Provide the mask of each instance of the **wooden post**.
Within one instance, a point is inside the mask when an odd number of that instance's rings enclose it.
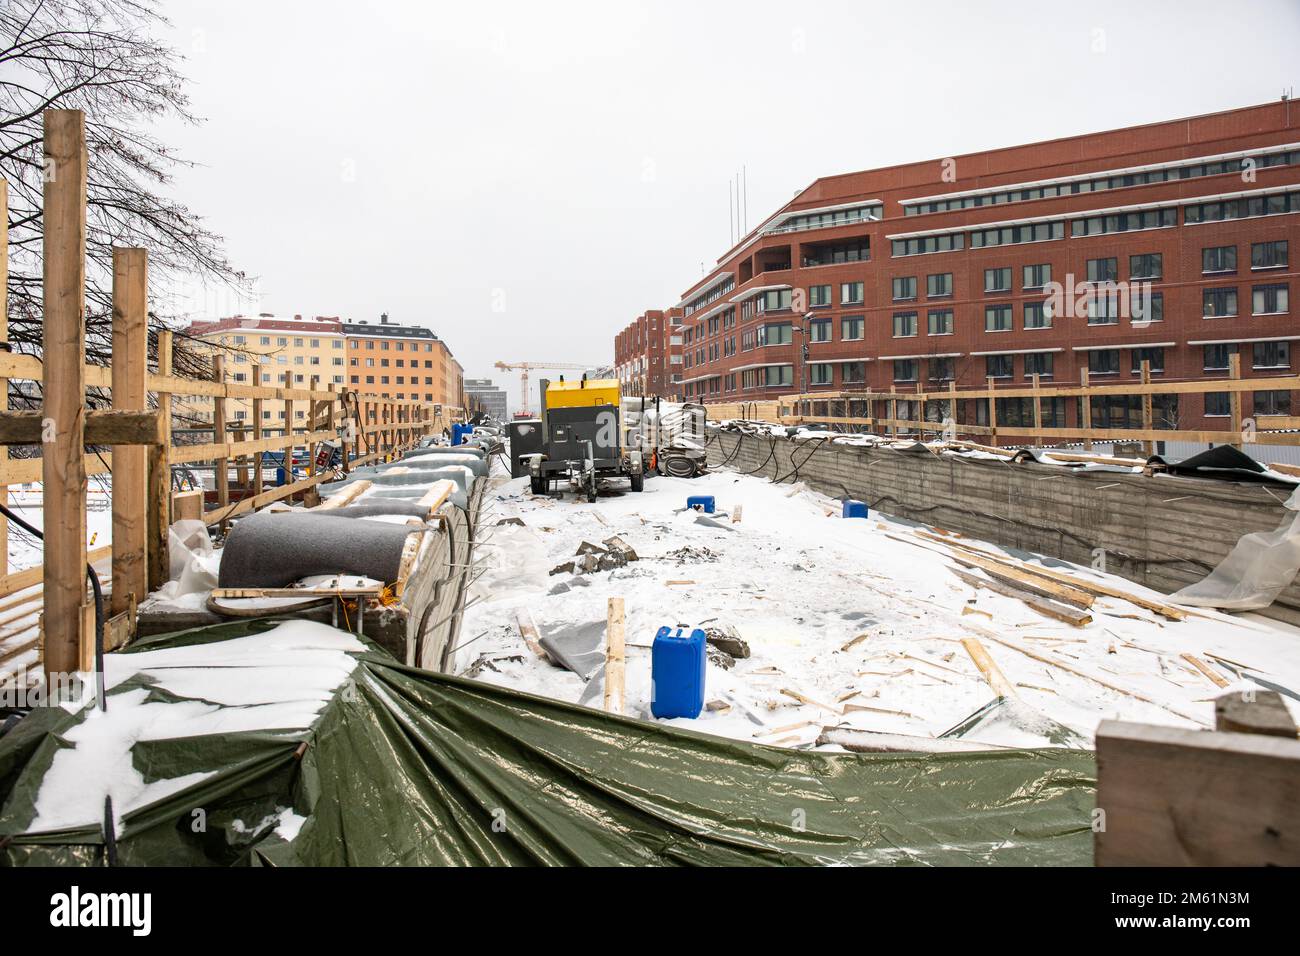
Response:
[[[1242,426],[1242,392],[1233,390],[1230,394],[1231,429],[1236,439],[1231,444],[1237,448],[1241,448]],[[1240,354],[1235,353],[1230,356],[1230,369],[1229,376],[1231,380],[1238,381],[1241,377]]]
[[[952,438],[955,439],[958,433],[956,426],[958,415],[957,385],[955,379],[949,380],[949,389],[950,397],[949,401],[950,415],[950,419],[953,424],[952,431]],[[945,439],[949,436],[945,435]]]
[[[309,433],[317,429],[316,421],[319,408],[319,403],[314,396],[308,402],[308,418],[305,431]],[[314,476],[316,472],[315,463],[315,445],[309,441],[307,445],[308,461],[307,470],[308,476]],[[315,392],[319,384],[319,376],[313,375],[308,378],[309,391]]]
[[[263,420],[264,398],[258,397],[253,399],[252,406],[253,423],[252,428],[252,436],[255,443],[263,439]],[[263,471],[262,466],[263,452],[259,450],[252,455],[252,487],[254,496],[260,496],[263,491]]]
[[[1033,400],[1034,426],[1036,431],[1035,438],[1035,443],[1039,445],[1043,444],[1041,435],[1042,423],[1042,414],[1040,388],[1040,373],[1034,373],[1032,377],[1032,386],[1034,393]]]
[[[223,452],[214,463],[215,481],[219,508],[226,509],[229,504],[229,460]],[[213,425],[214,443],[225,446],[227,440],[226,415],[226,399],[224,394],[217,394],[213,400]],[[212,364],[213,368],[212,375],[213,381],[224,389],[225,383],[225,356],[219,353],[213,356]],[[228,530],[229,522],[223,519],[219,525],[222,535]]]
[[[113,447],[112,472],[112,575],[111,614],[116,615],[143,601],[148,592],[147,553],[148,527],[147,507],[148,469],[148,448],[142,445],[122,445]],[[112,403],[114,410],[143,411],[147,409],[148,335],[147,292],[147,252],[142,248],[115,248],[113,252]]]
[[[293,428],[294,402],[286,394],[283,401],[284,411],[284,425],[283,434],[286,439],[291,439],[294,433]],[[284,484],[290,483],[294,480],[292,468],[293,454],[294,450],[291,443],[282,449]],[[292,387],[292,374],[289,370],[284,373],[283,387],[286,392]]]
[[[1093,447],[1091,435],[1092,426],[1091,403],[1090,397],[1086,394],[1081,398],[1081,415],[1083,419],[1079,426],[1085,431],[1084,444],[1085,450],[1091,451]],[[1086,366],[1080,369],[1080,385],[1086,390],[1089,386],[1089,372]]]
[[[78,110],[47,110],[44,115],[43,278],[43,496],[44,664],[48,687],[58,686],[59,677],[81,670],[86,598],[86,474],[84,457],[85,393],[84,293],[86,278],[86,205],[87,161],[83,113]]]
[[[0,344],[8,343],[7,287],[8,271],[8,186],[7,181],[0,180]],[[8,521],[0,515],[0,578],[8,574]],[[7,378],[0,377],[0,412],[8,411],[9,382]],[[8,446],[0,446],[0,469],[6,469],[9,457]],[[0,484],[0,504],[8,504],[8,487]]]
[[[996,401],[994,383],[994,378],[990,376],[986,378],[987,387],[988,417],[990,430],[989,441],[990,445],[997,446],[997,418]]]
[[[1149,432],[1153,427],[1153,396],[1148,388],[1141,394],[1142,428]],[[1141,380],[1144,386],[1149,386],[1151,382],[1150,360],[1142,360],[1141,365]],[[1152,440],[1148,439],[1143,441],[1144,454],[1149,458],[1154,452],[1154,444]]]
[[[625,607],[623,597],[612,597],[608,599],[604,699],[604,711],[620,714],[624,714],[625,660],[625,641],[624,637]]]
[[[148,571],[149,589],[156,590],[170,579],[169,532],[171,520],[171,476],[170,453],[171,419],[171,393],[159,391],[157,395],[158,408],[166,441],[149,451],[148,539]],[[160,329],[157,336],[157,371],[159,376],[171,376],[173,352],[172,331]]]

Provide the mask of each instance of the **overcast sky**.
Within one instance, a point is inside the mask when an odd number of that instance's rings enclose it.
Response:
[[[184,156],[202,165],[178,174],[175,192],[226,237],[231,260],[258,280],[259,301],[239,304],[214,293],[194,295],[194,317],[261,311],[392,319],[427,325],[448,342],[470,376],[508,379],[515,404],[518,378],[491,370],[494,360],[610,363],[614,334],[643,310],[671,305],[728,246],[728,181],[747,166],[750,228],[819,176],[1214,111],[1272,100],[1299,81],[1300,2],[990,3],[858,2],[497,2],[483,3],[166,0],[201,126],[163,130]]]

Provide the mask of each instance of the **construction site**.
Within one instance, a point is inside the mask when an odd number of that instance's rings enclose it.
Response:
[[[328,867],[1052,867],[1123,873],[1300,866],[1300,418],[1289,413],[1300,383],[1283,344],[1300,339],[1282,287],[1300,194],[1271,181],[1221,202],[1251,221],[1231,240],[1268,280],[1264,335],[1243,315],[1191,315],[1236,337],[1174,342],[1174,282],[1166,327],[1090,321],[1132,355],[1124,375],[1090,358],[1100,345],[981,349],[985,332],[1084,336],[1025,304],[984,304],[1050,264],[976,267],[992,285],[965,297],[963,266],[925,276],[929,293],[990,317],[956,344],[892,356],[856,316],[816,309],[891,309],[918,298],[917,276],[879,275],[880,293],[847,276],[868,261],[872,228],[878,262],[975,250],[973,223],[903,233],[880,209],[965,199],[845,200],[818,184],[752,231],[737,206],[731,247],[667,309],[647,311],[615,337],[612,363],[565,341],[545,353],[521,335],[458,329],[478,352],[465,365],[430,327],[324,316],[227,315],[185,327],[162,321],[154,270],[167,250],[93,241],[96,116],[79,108],[41,111],[39,342],[20,342],[9,269],[27,255],[17,194],[0,178],[0,389],[0,867],[53,871],[75,908],[79,884],[112,890],[120,867],[305,871]],[[1087,240],[1091,229],[1024,215],[987,245]],[[108,355],[96,353],[87,273],[98,253],[111,263]],[[1122,233],[1176,226],[1124,223],[1165,207],[1144,202],[1098,214]],[[1269,140],[1248,147],[1286,153],[1272,173],[1300,177],[1300,156]],[[875,332],[911,339],[920,313],[901,312]],[[1240,919],[1245,901],[1216,898],[1203,919]],[[927,314],[931,335],[954,335],[951,309]],[[287,924],[297,917],[274,890],[264,908]],[[846,231],[832,244],[789,237],[818,228]],[[1170,246],[1169,265],[1220,261]],[[1168,889],[1115,876],[1107,889]],[[1063,926],[1059,898],[1038,917]],[[1127,896],[1094,909],[1129,913]],[[464,377],[492,367],[510,381]],[[980,216],[983,197],[953,209]]]

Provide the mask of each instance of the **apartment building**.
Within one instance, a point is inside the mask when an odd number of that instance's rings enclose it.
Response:
[[[234,383],[279,387],[309,388],[314,378],[321,389],[332,383],[342,388],[345,381],[345,340],[338,317],[278,317],[264,312],[256,317],[236,316],[209,322],[193,322],[188,331],[200,342],[211,344],[213,354],[225,354],[227,380]],[[268,399],[262,402],[262,428],[267,435],[282,433],[285,426],[285,403]],[[251,399],[228,399],[226,409],[228,423],[252,425],[254,411]],[[306,427],[307,404],[297,401],[294,409],[295,427]],[[211,402],[202,402],[190,410],[196,415],[210,420],[212,409]]]
[[[1023,387],[1036,376],[1042,384],[1113,383],[1139,381],[1144,360],[1155,381],[1227,378],[1234,353],[1242,376],[1261,380],[1258,390],[1243,395],[1244,415],[1300,415],[1291,392],[1269,388],[1268,378],[1293,374],[1300,324],[1290,307],[1300,223],[1300,108],[1285,100],[1242,109],[818,179],[719,258],[714,269],[682,294],[680,391],[695,402],[769,399],[790,393],[961,387]],[[1220,430],[1230,410],[1226,391],[1155,398],[1161,425]],[[1142,412],[1136,395],[1092,400],[1095,427],[1136,427]],[[643,354],[639,320],[615,338],[620,374],[635,379]],[[1058,398],[1042,402],[1045,427],[1079,427],[1082,403]],[[998,399],[997,418],[1004,425],[1033,423],[1032,399]],[[988,421],[987,400],[963,401],[958,420],[979,425]]]
[[[463,371],[445,343],[428,328],[394,323],[385,312],[376,323],[365,320],[341,323],[346,342],[348,387],[362,393],[385,398],[420,401],[460,407],[463,388]]]
[[[680,395],[683,341],[682,309],[675,308],[666,310],[650,310],[635,319],[616,336],[614,372],[621,382],[624,394],[654,396],[673,400]]]

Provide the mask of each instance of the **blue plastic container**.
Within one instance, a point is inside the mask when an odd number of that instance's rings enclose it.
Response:
[[[465,440],[465,436],[473,433],[473,426],[468,424],[453,423],[452,428],[452,439],[451,443],[453,446],[462,444]]]
[[[699,495],[695,496],[688,496],[686,504],[687,509],[698,508],[703,511],[712,514],[715,510],[715,497],[710,495]]]
[[[842,518],[867,518],[869,513],[867,505],[863,501],[849,499],[843,502]]]
[[[694,629],[689,636],[683,636],[683,629],[677,628],[675,634],[669,626],[659,628],[652,645],[652,690],[651,711],[655,718],[698,718],[704,703],[706,659],[706,635],[702,629]]]

